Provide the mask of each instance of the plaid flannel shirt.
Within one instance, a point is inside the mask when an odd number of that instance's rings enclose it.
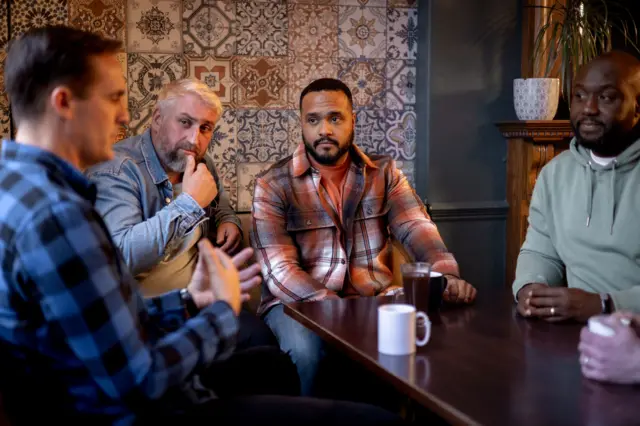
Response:
[[[392,290],[391,252],[390,235],[394,236],[414,260],[431,262],[434,270],[459,276],[457,263],[444,244],[435,224],[431,220],[423,204],[393,160],[387,156],[367,156],[354,145],[351,152],[352,160],[343,189],[343,212],[340,218],[330,206],[329,198],[320,183],[320,173],[312,167],[307,157],[304,144],[300,144],[293,155],[277,163],[256,179],[252,211],[251,241],[261,265],[264,278],[260,314],[279,303],[321,300],[325,298],[356,295],[369,296],[384,294]]]
[[[95,187],[77,170],[59,158],[37,148],[4,141],[2,145],[0,175],[0,257],[3,266],[0,278],[0,339],[18,366],[20,360],[30,359],[15,375],[35,382],[58,383],[60,388],[52,389],[51,396],[63,394],[68,407],[59,407],[62,411],[98,415],[114,424],[131,424],[144,405],[165,396],[169,391],[185,398],[178,403],[190,404],[197,393],[205,400],[215,396],[211,393],[203,392],[194,373],[214,360],[230,355],[234,348],[238,326],[236,317],[228,304],[218,301],[189,319],[177,290],[144,302],[103,221],[94,209]]]

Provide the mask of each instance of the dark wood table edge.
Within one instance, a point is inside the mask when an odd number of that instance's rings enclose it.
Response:
[[[417,401],[426,401],[428,404],[421,404],[431,410],[448,422],[454,425],[480,425],[475,421],[449,404],[430,394],[417,390],[414,385],[387,371],[375,360],[340,338],[305,316],[296,310],[291,305],[284,304],[284,312],[295,320],[316,333],[324,340],[345,354],[352,359],[364,365],[370,371],[380,371],[390,378],[389,382],[399,391]],[[344,349],[343,346],[350,347],[349,351]],[[301,302],[304,303],[324,303],[322,302]]]

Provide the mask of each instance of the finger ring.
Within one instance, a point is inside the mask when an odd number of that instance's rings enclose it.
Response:
[[[589,362],[589,357],[585,356],[584,357],[583,355],[581,360],[584,366],[587,366]]]
[[[552,316],[555,315],[555,307],[551,307],[550,309],[550,313]]]

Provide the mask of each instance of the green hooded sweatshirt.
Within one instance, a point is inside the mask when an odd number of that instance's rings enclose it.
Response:
[[[607,293],[611,295],[616,310],[628,310],[640,313],[640,140],[635,142],[606,166],[599,165],[592,160],[589,150],[577,144],[573,139],[569,150],[557,156],[542,169],[535,186],[530,206],[528,231],[517,261],[516,276],[513,286],[514,296],[526,284],[534,282],[546,283],[551,286],[562,286],[565,275],[568,286],[595,293]]]

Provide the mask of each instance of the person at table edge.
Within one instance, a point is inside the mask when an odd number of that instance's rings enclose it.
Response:
[[[586,321],[590,316],[621,310],[640,312],[640,128],[640,61],[627,53],[616,51],[603,54],[581,68],[574,81],[571,100],[571,123],[575,136],[568,151],[561,153],[542,169],[535,185],[530,206],[528,231],[519,255],[513,289],[519,312],[526,317],[536,317],[551,321],[573,320]]]
[[[283,350],[290,353],[300,375],[303,394],[311,394],[317,367],[323,352],[320,339],[284,314],[282,303],[328,300],[333,298],[384,295],[399,289],[392,284],[390,234],[400,242],[414,260],[430,262],[434,270],[442,273],[449,279],[443,298],[450,302],[471,303],[476,295],[476,289],[460,277],[458,264],[447,248],[423,204],[393,159],[385,155],[366,155],[353,143],[356,118],[350,89],[340,80],[324,78],[310,83],[302,92],[300,98],[302,141],[292,155],[280,161],[256,178],[253,202],[251,240],[264,277],[262,297],[259,312],[276,335]]]

